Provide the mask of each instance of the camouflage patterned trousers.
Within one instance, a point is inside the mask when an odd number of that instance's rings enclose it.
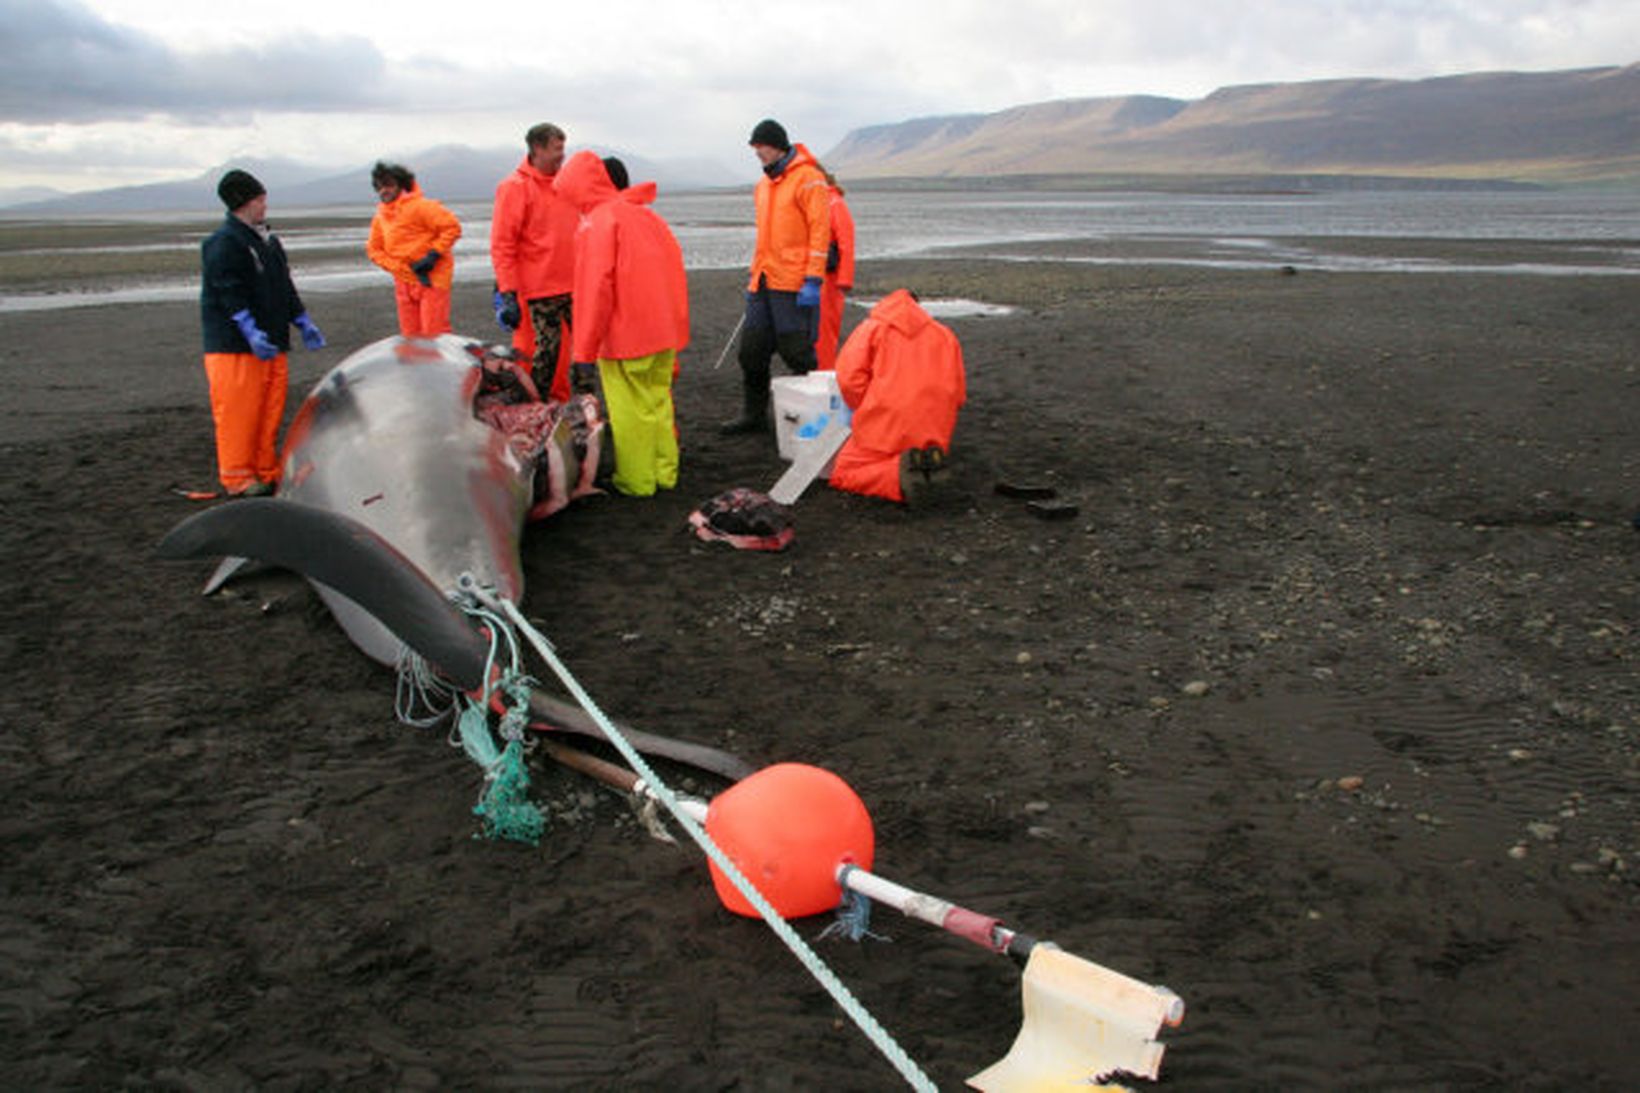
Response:
[[[568,329],[572,314],[572,295],[566,294],[530,299],[527,304],[535,339],[535,350],[532,362],[532,377],[542,398],[549,399],[561,351],[562,335]]]

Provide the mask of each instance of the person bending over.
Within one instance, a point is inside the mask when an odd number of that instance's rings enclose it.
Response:
[[[836,372],[840,394],[853,411],[852,432],[837,455],[829,485],[843,490],[910,504],[917,485],[944,470],[958,413],[967,395],[961,346],[954,333],[931,317],[909,290],[899,289],[882,299],[848,338],[838,356]]]

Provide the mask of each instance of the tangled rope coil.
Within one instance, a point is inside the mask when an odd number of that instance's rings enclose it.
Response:
[[[503,618],[470,597],[453,596],[452,600],[488,633],[490,641],[485,668],[485,685],[476,697],[470,697],[442,678],[418,655],[404,647],[398,657],[395,714],[401,723],[427,728],[457,710],[447,743],[460,748],[484,771],[485,784],[473,811],[482,821],[482,836],[538,845],[547,823],[543,811],[527,797],[530,783],[524,758],[527,750],[524,737],[530,694],[537,682],[521,670],[522,651],[512,630]],[[489,722],[491,706],[501,699],[502,713],[497,731],[505,746],[498,747]]]

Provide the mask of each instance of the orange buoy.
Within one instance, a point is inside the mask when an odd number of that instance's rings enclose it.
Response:
[[[707,832],[782,917],[796,918],[836,909],[843,896],[835,872],[845,862],[870,870],[874,855],[874,834],[870,816],[857,794],[836,774],[808,764],[787,763],[770,766],[745,778],[711,800],[704,825]],[[714,863],[710,869],[716,893],[729,911],[748,917],[758,917],[755,909]]]

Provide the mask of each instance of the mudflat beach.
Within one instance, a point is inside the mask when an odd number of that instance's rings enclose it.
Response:
[[[872,811],[879,871],[1182,995],[1189,1012],[1167,1041],[1162,1088],[1629,1089],[1640,1083],[1640,641],[1640,277],[1451,273],[1280,272],[1080,263],[1074,244],[1039,262],[969,255],[862,263],[858,297],[895,289],[1011,306],[1009,314],[949,318],[964,345],[970,386],[945,496],[917,511],[812,487],[795,508],[797,539],[785,554],[734,553],[690,538],[688,511],[731,485],[767,489],[782,470],[771,439],[716,436],[739,397],[735,363],[711,368],[739,316],[739,273],[692,273],[693,334],[676,391],[684,460],[678,489],[649,500],[590,499],[526,532],[527,607],[604,710],[630,725],[727,748],[756,764],[807,761],[846,778]],[[195,304],[163,302],[0,314],[0,565],[6,762],[0,765],[0,1059],[16,1088],[295,1089],[891,1089],[899,1079],[766,927],[721,909],[698,851],[651,840],[623,798],[537,756],[531,769],[549,827],[539,848],[475,839],[476,768],[436,730],[395,723],[392,675],[358,655],[299,578],[266,572],[200,597],[209,565],[155,561],[157,540],[200,505],[172,491],[215,479]],[[1019,1025],[1018,973],[1008,962],[879,908],[880,941],[816,943],[835,972],[944,1089],[1003,1055]],[[323,371],[394,328],[388,288],[307,295],[331,348],[292,355],[291,411]],[[493,338],[487,284],[457,283],[457,332]],[[1047,520],[997,483],[1050,485],[1075,514]],[[1462,246],[1429,241],[1423,253],[1461,260]],[[703,795],[723,785],[665,767]]]

